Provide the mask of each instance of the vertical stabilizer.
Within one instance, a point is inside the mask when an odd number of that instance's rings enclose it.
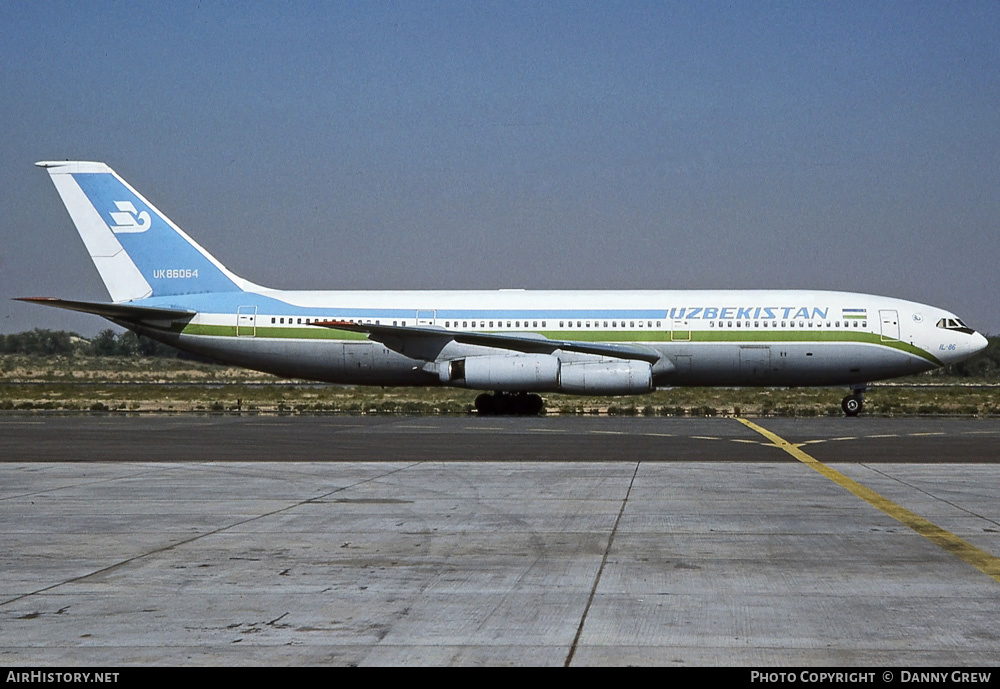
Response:
[[[137,192],[106,164],[97,162],[40,162],[35,164],[47,170],[114,302],[126,302],[149,297],[216,292],[241,291],[247,283],[227,269]]]

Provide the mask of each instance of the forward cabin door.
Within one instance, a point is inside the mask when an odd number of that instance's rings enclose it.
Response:
[[[881,332],[882,340],[899,340],[900,331],[899,329],[898,314],[896,310],[880,310]]]

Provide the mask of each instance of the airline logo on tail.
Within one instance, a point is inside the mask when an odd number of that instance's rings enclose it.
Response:
[[[114,201],[115,205],[118,209],[118,212],[111,211],[110,215],[116,224],[109,226],[113,233],[117,234],[128,233],[139,233],[147,231],[150,227],[151,223],[151,219],[149,214],[146,210],[138,212],[132,202],[128,201]]]

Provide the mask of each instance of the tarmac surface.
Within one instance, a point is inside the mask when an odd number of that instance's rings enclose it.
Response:
[[[0,662],[6,665],[509,665],[982,666],[1000,662],[1000,419],[916,418],[733,419],[566,417],[514,418],[441,417],[12,415],[0,416]]]

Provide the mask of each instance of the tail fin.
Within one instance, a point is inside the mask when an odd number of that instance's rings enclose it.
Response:
[[[37,162],[38,167],[46,168],[114,302],[119,303],[150,297],[200,293],[241,291],[250,284],[227,269],[130,186],[106,164],[97,162]]]

